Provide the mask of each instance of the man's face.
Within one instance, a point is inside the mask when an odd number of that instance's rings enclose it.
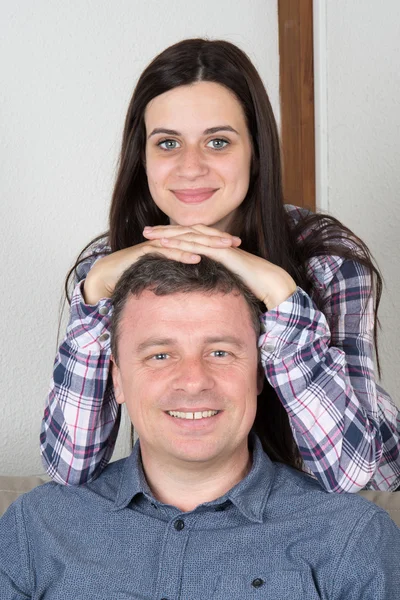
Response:
[[[255,418],[259,390],[257,337],[252,324],[248,306],[242,296],[234,294],[179,293],[166,296],[157,296],[148,290],[139,297],[129,297],[121,316],[118,345],[119,365],[112,368],[117,401],[126,404],[133,425],[140,438],[143,461],[150,460],[186,465],[198,463],[217,464],[231,463],[247,452],[247,438]]]

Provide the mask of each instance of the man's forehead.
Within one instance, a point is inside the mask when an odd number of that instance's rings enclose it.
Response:
[[[234,329],[245,327],[252,327],[248,305],[242,295],[234,292],[226,294],[218,292],[208,293],[195,291],[186,293],[182,292],[159,296],[149,290],[145,290],[138,296],[131,295],[127,300],[121,316],[122,329],[138,329],[168,326],[169,322],[174,327],[201,324],[203,328],[207,323],[219,323],[225,327]]]

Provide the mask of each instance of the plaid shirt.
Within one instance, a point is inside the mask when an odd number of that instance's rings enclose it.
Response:
[[[295,439],[299,447],[306,470],[315,476],[326,490],[355,492],[365,487],[378,490],[393,490],[400,485],[400,413],[388,395],[376,384],[373,359],[373,312],[370,274],[361,264],[335,256],[317,256],[308,262],[308,276],[313,285],[310,296],[300,288],[285,301],[262,316],[264,331],[259,341],[266,378],[275,389],[288,414]],[[56,356],[53,375],[42,424],[41,453],[49,475],[58,482],[68,484],[86,483],[98,475],[111,458],[119,426],[120,412],[115,398],[109,371],[111,353],[109,327],[112,309],[110,299],[103,299],[95,306],[85,305],[82,295],[82,282],[97,259],[111,252],[105,240],[96,245],[96,258],[90,257],[78,266],[77,283],[72,296],[70,319],[65,337]],[[295,222],[301,212],[296,207],[287,206],[289,213]],[[317,309],[313,300],[317,297],[323,301],[323,312]]]

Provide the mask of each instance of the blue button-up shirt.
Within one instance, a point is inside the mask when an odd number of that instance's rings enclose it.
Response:
[[[333,600],[393,600],[400,598],[400,531],[385,512],[362,498],[352,495],[326,493],[310,478],[285,466],[272,463],[263,451],[258,440],[254,439],[252,470],[242,481],[219,499],[200,505],[193,511],[182,513],[175,507],[160,503],[152,495],[142,470],[139,443],[129,458],[110,464],[96,481],[81,487],[67,487],[51,483],[39,487],[16,501],[0,521],[0,596],[2,600],[14,600],[30,598],[45,600],[114,600],[125,599],[156,600],[298,600],[328,599]]]

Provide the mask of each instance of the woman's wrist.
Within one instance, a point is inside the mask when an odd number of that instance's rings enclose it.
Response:
[[[297,288],[296,282],[293,279],[285,270],[279,268],[279,271],[277,272],[273,282],[269,286],[269,288],[262,301],[265,305],[268,311],[275,308],[290,297],[295,292]]]
[[[97,304],[103,298],[109,298],[110,296],[105,287],[100,284],[99,283],[98,279],[94,277],[92,271],[90,271],[85,280],[82,287],[82,294],[85,304],[93,306]]]

